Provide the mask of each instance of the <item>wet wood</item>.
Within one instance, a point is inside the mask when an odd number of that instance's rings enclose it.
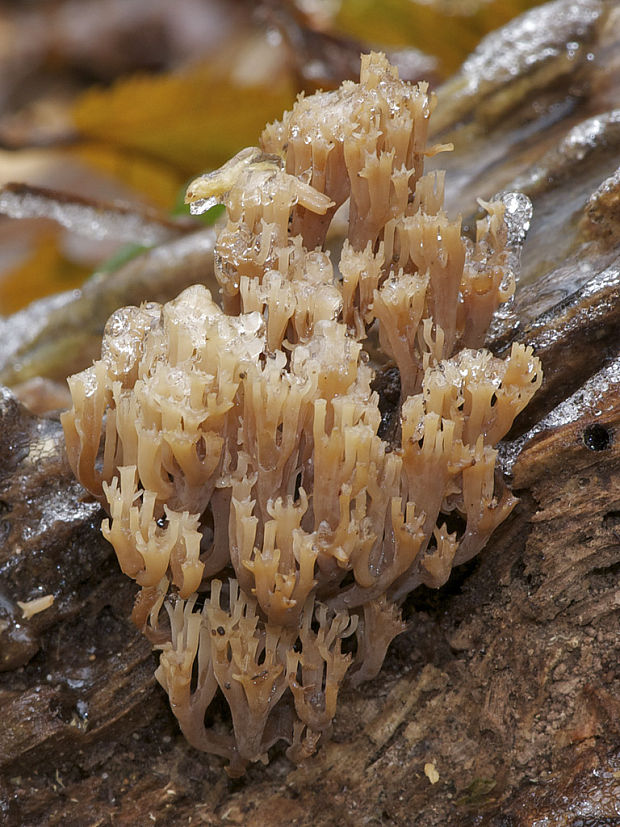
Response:
[[[182,738],[153,675],[157,657],[129,622],[134,588],[118,570],[112,551],[100,537],[98,505],[86,500],[66,468],[58,420],[32,416],[6,390],[0,399],[0,704],[0,820],[10,825],[181,824],[329,825],[340,824],[529,826],[539,819],[555,824],[615,824],[620,810],[618,625],[620,549],[620,389],[619,322],[620,246],[613,232],[591,232],[593,202],[600,227],[615,227],[618,199],[611,182],[604,198],[591,199],[617,163],[617,145],[603,128],[604,139],[576,169],[577,192],[565,175],[531,187],[536,265],[491,345],[501,351],[514,338],[534,344],[545,365],[545,385],[501,452],[504,470],[522,501],[479,557],[457,570],[447,586],[436,592],[420,588],[406,603],[407,632],[394,641],[381,674],[371,683],[342,692],[332,743],[296,770],[276,747],[269,767],[253,766],[243,780],[229,781],[218,761],[195,752]],[[598,115],[585,96],[546,126],[542,120],[529,140],[530,153],[519,172],[522,181],[543,179],[542,166],[558,156],[547,152],[582,120],[600,116],[613,100],[599,60],[620,37],[619,17],[613,4],[600,3],[600,15],[588,17],[587,44],[595,58],[577,67],[600,89]],[[493,183],[516,177],[511,154],[517,134],[502,125],[475,139],[480,148],[496,139]],[[53,592],[54,605],[25,622],[16,603]],[[558,99],[572,88],[570,72],[552,87]],[[529,103],[550,101],[537,79]],[[470,179],[491,181],[477,169]],[[562,220],[550,220],[555,203]],[[561,210],[572,192],[571,210]]]

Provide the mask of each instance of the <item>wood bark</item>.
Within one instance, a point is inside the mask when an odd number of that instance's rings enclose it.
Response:
[[[301,768],[294,768],[276,746],[269,766],[255,765],[242,780],[229,781],[218,761],[188,747],[153,676],[157,657],[129,621],[135,586],[118,571],[112,550],[100,536],[101,511],[87,500],[67,468],[58,420],[31,416],[7,390],[0,396],[0,761],[0,820],[9,825],[280,824],[490,825],[610,825],[620,823],[620,675],[618,671],[620,531],[620,179],[615,171],[620,151],[618,117],[606,114],[618,101],[620,13],[614,3],[583,3],[582,60],[547,75],[523,72],[526,94],[507,79],[481,105],[481,93],[467,105],[445,99],[442,133],[469,143],[452,161],[459,183],[451,192],[454,203],[518,184],[534,200],[533,249],[524,251],[524,280],[511,315],[498,327],[491,345],[498,352],[514,339],[533,344],[545,367],[545,384],[501,449],[503,470],[521,502],[478,557],[455,572],[448,585],[437,591],[418,589],[404,607],[409,630],[396,639],[376,680],[342,693],[332,742]],[[50,592],[55,604],[26,622],[16,604]],[[555,120],[549,113],[572,93],[573,101]],[[591,136],[577,153],[580,125],[587,133]],[[526,123],[529,130],[526,146],[518,144]],[[474,154],[479,162],[462,173]]]

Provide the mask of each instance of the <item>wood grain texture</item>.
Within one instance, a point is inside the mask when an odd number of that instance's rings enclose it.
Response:
[[[619,324],[620,246],[614,233],[590,232],[588,204],[618,158],[617,140],[609,130],[588,162],[572,161],[579,192],[561,175],[533,188],[536,277],[519,291],[513,315],[498,332],[493,347],[500,351],[513,338],[534,344],[546,370],[544,387],[502,449],[504,468],[521,503],[477,559],[460,568],[442,590],[418,589],[404,606],[409,630],[394,641],[380,675],[369,684],[342,692],[332,743],[298,770],[276,749],[269,767],[254,765],[243,780],[229,781],[219,762],[193,751],[182,738],[153,675],[157,658],[129,621],[134,586],[117,569],[112,550],[100,537],[98,506],[84,501],[64,462],[59,422],[30,416],[7,391],[0,401],[0,653],[5,668],[0,674],[0,819],[10,825],[295,825],[366,824],[485,827],[529,827],[534,824],[596,826],[618,824],[620,799],[618,628],[620,551],[620,389]],[[564,117],[552,108],[575,88],[571,75],[545,89],[535,88],[507,127],[496,126],[469,146],[468,152],[493,144],[495,181],[515,176],[511,149],[535,102],[550,115],[530,135],[523,169],[541,169],[547,151],[585,118],[599,117],[619,101],[612,45],[620,39],[620,18],[613,4],[606,4],[589,42],[594,59],[578,67],[580,85],[585,76],[592,94],[574,98]],[[15,604],[52,591],[55,605],[25,622]],[[620,195],[598,200],[599,217],[613,227]],[[490,180],[477,170],[458,184],[486,197],[475,181]],[[440,778],[433,785],[423,768],[433,763]],[[568,196],[574,197],[574,210],[561,212]],[[225,714],[223,706],[214,712],[215,725]]]

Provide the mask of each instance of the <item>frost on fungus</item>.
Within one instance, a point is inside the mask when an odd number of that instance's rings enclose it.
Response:
[[[228,214],[217,240],[216,274],[222,289],[221,307],[203,286],[190,287],[169,303],[122,308],[107,321],[100,362],[69,380],[74,406],[63,418],[69,459],[78,478],[109,510],[101,530],[115,548],[122,570],[140,585],[132,617],[162,653],[156,675],[190,744],[228,759],[230,774],[240,774],[282,739],[295,762],[310,756],[329,734],[343,680],[356,685],[377,675],[391,640],[404,630],[399,605],[418,584],[441,587],[453,567],[476,555],[516,502],[495,472],[497,444],[542,382],[541,366],[529,348],[516,343],[503,361],[481,348],[494,312],[514,291],[503,202],[487,203],[474,242],[462,238],[460,223],[443,212],[443,173],[424,174],[424,158],[443,148],[426,146],[433,101],[425,84],[405,84],[382,54],[363,55],[360,82],[298,100],[282,120],[266,127],[259,147],[245,149],[220,170],[194,180],[187,193],[195,212],[221,199]],[[376,368],[395,363],[401,377],[399,420],[390,439],[380,437],[379,395],[371,388]],[[348,233],[334,267],[324,242],[334,214],[348,201]],[[205,711],[218,692],[228,701],[232,721],[231,732],[205,727]]]

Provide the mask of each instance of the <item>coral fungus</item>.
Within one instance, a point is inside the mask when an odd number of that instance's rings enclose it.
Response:
[[[196,212],[221,199],[228,214],[217,240],[216,269],[224,306],[220,307],[202,285],[189,288],[168,304],[122,308],[108,320],[100,361],[69,380],[74,408],[63,417],[69,459],[79,479],[109,510],[101,529],[116,551],[122,569],[141,586],[132,616],[161,652],[157,677],[187,738],[196,748],[228,758],[230,773],[240,773],[282,738],[295,762],[309,756],[329,733],[344,678],[356,685],[377,675],[391,640],[405,629],[398,607],[416,585],[442,586],[453,567],[475,556],[516,503],[496,472],[496,445],[541,383],[541,367],[529,348],[516,344],[503,361],[481,347],[493,313],[514,291],[502,201],[487,204],[474,242],[461,237],[461,224],[443,212],[443,174],[424,174],[424,158],[444,148],[426,146],[433,100],[425,85],[404,84],[382,54],[363,55],[360,82],[302,99],[263,133],[260,147],[246,149],[221,169],[193,181],[187,194]],[[391,428],[384,424],[374,376],[391,365],[399,370],[401,396]],[[348,231],[335,268],[324,244],[335,212],[348,207]],[[205,726],[205,712],[217,692],[224,696],[230,708],[233,734]]]

